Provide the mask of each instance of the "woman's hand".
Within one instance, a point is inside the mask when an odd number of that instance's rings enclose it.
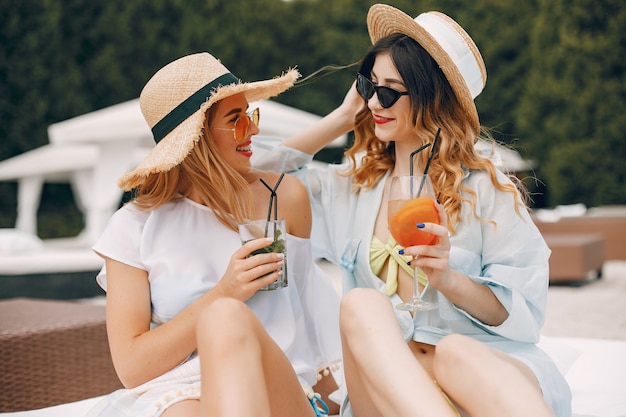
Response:
[[[236,251],[232,255],[226,271],[224,275],[213,290],[215,294],[234,298],[245,301],[254,295],[260,288],[277,280],[282,272],[282,268],[284,264],[284,255],[279,253],[263,253],[250,256],[251,253],[268,246],[272,243],[272,238],[262,238],[247,242]]]
[[[345,118],[351,120],[352,124],[353,124],[356,116],[359,111],[364,107],[365,103],[364,99],[360,95],[357,90],[355,80],[351,85],[347,92],[341,105],[336,109],[345,115]]]

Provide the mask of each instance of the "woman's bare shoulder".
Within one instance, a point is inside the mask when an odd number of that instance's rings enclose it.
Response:
[[[302,192],[306,193],[306,189],[303,183],[295,176],[271,171],[256,171],[255,174],[260,182],[262,179],[269,187],[276,190],[277,194],[286,190],[288,190],[290,194],[296,192],[300,193]],[[281,183],[278,183],[279,179]]]
[[[265,171],[259,171],[257,173],[260,182],[261,178],[270,188],[276,188],[276,199],[279,217],[283,217],[287,220],[287,224],[289,233],[295,236],[306,238],[310,236],[311,220],[311,211],[310,202],[307,189],[299,179],[286,173],[283,177],[281,173]],[[277,188],[276,185],[280,179],[280,182]]]

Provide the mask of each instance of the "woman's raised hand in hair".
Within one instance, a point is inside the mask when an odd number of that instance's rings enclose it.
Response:
[[[349,89],[340,106],[312,126],[300,133],[291,137],[281,144],[308,154],[313,155],[329,144],[335,139],[349,132],[354,129],[355,114],[363,107],[364,102],[356,90],[354,82]]]

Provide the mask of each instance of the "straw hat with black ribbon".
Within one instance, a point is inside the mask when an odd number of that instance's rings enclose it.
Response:
[[[119,187],[128,191],[142,184],[147,176],[154,173],[165,172],[181,163],[201,137],[206,112],[215,102],[242,92],[249,102],[266,99],[279,94],[293,86],[300,73],[292,68],[282,75],[269,80],[245,83],[238,79],[217,59],[208,53],[204,52],[182,57],[165,66],[155,73],[142,90],[139,100],[141,110],[145,119],[152,131],[156,144],[137,168],[123,176],[119,181]]]
[[[372,43],[376,43],[380,39],[393,34],[400,33],[407,35],[419,43],[432,57],[437,63],[451,85],[460,103],[472,120],[473,125],[477,133],[481,130],[478,115],[474,100],[484,88],[486,81],[486,68],[482,57],[477,47],[467,32],[452,19],[441,12],[431,11],[420,14],[414,19],[403,12],[391,6],[383,4],[376,4],[371,7],[368,13],[367,20],[368,29]]]

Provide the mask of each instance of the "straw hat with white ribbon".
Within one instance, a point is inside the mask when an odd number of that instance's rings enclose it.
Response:
[[[484,88],[486,81],[486,68],[482,57],[477,47],[467,32],[452,19],[443,13],[433,11],[425,12],[414,18],[391,6],[377,3],[370,8],[367,18],[368,29],[372,43],[376,43],[380,39],[393,34],[400,33],[407,35],[419,43],[432,57],[440,67],[453,89],[462,106],[471,118],[476,129],[480,128],[477,109],[474,100]]]
[[[141,184],[149,174],[167,171],[181,163],[201,137],[206,112],[216,102],[232,95],[243,93],[249,103],[278,95],[292,86],[299,76],[298,70],[291,69],[279,77],[268,80],[247,83],[240,80],[235,76],[217,59],[208,53],[204,52],[182,57],[170,63],[155,73],[142,90],[139,101],[142,113],[152,132],[156,145],[149,153],[137,168],[123,176],[118,183],[122,189],[129,190]]]

